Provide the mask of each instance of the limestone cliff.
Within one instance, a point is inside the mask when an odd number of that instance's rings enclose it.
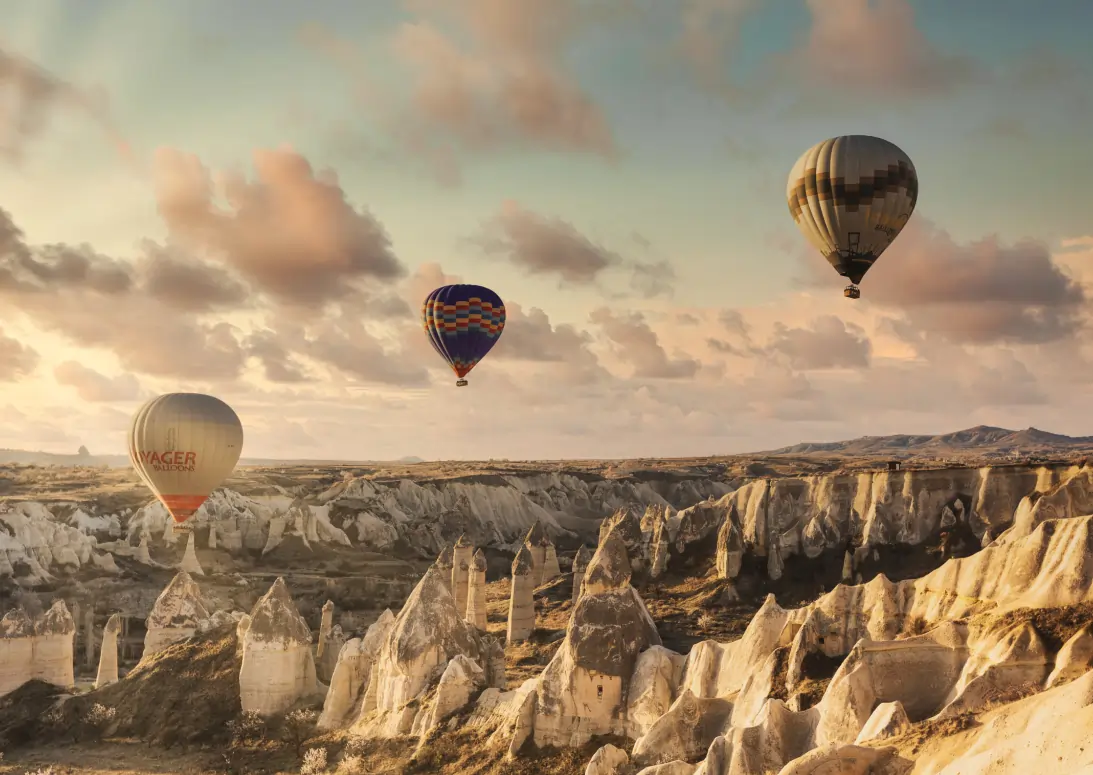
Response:
[[[1000,468],[898,471],[751,481],[719,500],[705,502],[680,512],[677,550],[711,539],[718,547],[721,576],[731,578],[739,569],[739,551],[765,558],[769,577],[779,578],[786,559],[794,555],[813,558],[827,550],[842,551],[852,543],[858,546],[855,562],[876,545],[918,544],[942,530],[962,529],[976,545],[996,540],[1017,519],[1027,521],[1026,532],[1035,520],[1046,518],[1055,503],[1080,504],[1093,499],[1093,476],[1078,467]],[[1043,496],[1054,492],[1032,516],[1035,503]],[[731,521],[733,529],[723,527]]]

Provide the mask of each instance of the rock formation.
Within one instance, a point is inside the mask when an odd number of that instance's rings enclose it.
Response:
[[[828,549],[842,549],[851,535],[860,536],[865,547],[894,543],[919,544],[941,528],[943,520],[960,525],[976,536],[999,535],[1014,519],[1024,527],[1018,528],[1026,534],[1059,503],[1071,503],[1077,491],[1086,491],[1081,479],[1089,469],[1065,468],[946,469],[890,471],[842,475],[827,475],[752,481],[714,502],[700,504],[681,512],[709,510],[719,528],[732,513],[739,519],[743,546],[760,557],[778,556],[767,567],[778,575],[786,558],[795,555],[814,557]],[[682,527],[677,543],[692,543],[698,539],[684,535]]]
[[[453,549],[451,584],[457,610],[466,612],[467,608],[468,587],[470,571],[470,563],[475,549],[465,534],[460,536]]]
[[[66,688],[74,685],[74,648],[75,624],[63,600],[56,600],[48,610],[35,620],[31,619],[23,608],[9,610],[0,621],[0,695],[7,694],[29,680],[38,679]]]
[[[592,757],[585,771],[585,775],[620,775],[627,769],[630,762],[626,751],[609,744],[598,749]]]
[[[578,550],[573,561],[573,575],[572,600],[575,605],[580,595],[583,582],[588,564],[591,560],[592,556],[587,547],[582,545]]]
[[[644,567],[646,558],[644,553],[647,547],[644,534],[642,531],[640,518],[630,507],[619,509],[601,523],[598,545],[602,545],[607,536],[612,533],[616,534],[623,542],[633,570],[638,571]]]
[[[1055,666],[1047,680],[1046,686],[1050,688],[1077,678],[1093,668],[1093,625],[1086,625],[1067,640],[1060,650],[1056,658]]]
[[[661,509],[655,509],[651,515],[650,564],[650,577],[654,579],[658,578],[666,571],[670,552],[671,540],[665,511]]]
[[[434,566],[426,572],[390,628],[375,662],[355,730],[366,737],[390,737],[412,733],[423,735],[428,731],[436,709],[437,691],[451,661],[461,656],[473,662],[481,673],[484,685],[492,685],[503,678],[488,673],[490,649],[486,641],[456,609],[454,599],[440,570]],[[449,686],[441,694],[450,699]]]
[[[243,653],[239,677],[241,706],[244,712],[253,711],[264,716],[284,711],[299,699],[317,691],[316,671],[311,648],[312,633],[303,617],[299,614],[283,579],[279,577],[252,610],[242,646]]]
[[[316,653],[316,657],[321,659],[326,648],[326,643],[330,633],[333,623],[334,603],[327,599],[322,608]]]
[[[466,609],[466,621],[474,626],[480,631],[485,632],[487,627],[486,582],[487,561],[484,553],[479,549],[472,557],[469,570],[468,591]]]
[[[544,557],[544,564],[540,584],[546,584],[553,580],[561,575],[561,571],[557,554],[556,548],[553,543],[548,543],[545,548]]]
[[[535,571],[532,551],[526,543],[518,551],[512,565],[512,571],[507,632],[507,642],[510,644],[527,640],[535,630],[535,607],[534,603]]]
[[[719,578],[730,580],[736,579],[740,571],[744,552],[743,539],[734,514],[728,513],[718,531],[716,555],[716,565]]]
[[[580,746],[597,734],[627,734],[626,706],[630,681],[640,652],[661,642],[655,626],[639,595],[630,585],[631,567],[622,536],[612,530],[607,534],[588,567],[581,595],[574,609],[564,640],[538,681],[536,710],[534,720],[535,745]]]
[[[541,584],[545,567],[547,546],[551,543],[541,522],[537,519],[525,536],[523,546],[527,548],[530,555],[530,571],[533,587],[537,587]]]
[[[17,608],[8,611],[0,622],[0,695],[4,695],[25,683],[34,673],[34,624],[23,608]]]
[[[454,548],[448,543],[442,550],[435,560],[434,565],[443,578],[446,587],[453,592],[451,584],[453,570]]]
[[[194,533],[189,531],[186,541],[186,545],[182,559],[179,565],[179,569],[188,573],[196,575],[204,575],[204,572],[200,564],[196,555],[194,542],[195,538]]]
[[[147,535],[143,535],[137,548],[136,559],[143,564],[150,565],[153,563],[150,554]]]
[[[705,478],[682,479],[668,476],[650,481],[625,479],[593,480],[564,473],[539,473],[532,476],[504,476],[498,484],[471,483],[459,480],[422,483],[405,480],[389,483],[363,477],[337,482],[318,497],[319,503],[329,506],[332,514],[345,515],[346,531],[370,548],[384,552],[399,538],[426,557],[435,556],[446,542],[435,517],[439,514],[457,515],[469,536],[494,536],[496,540],[482,545],[514,549],[537,520],[554,536],[568,534],[559,522],[559,517],[577,512],[596,517],[607,516],[617,509],[631,504],[685,507],[710,497],[719,498],[733,489],[727,483]]]
[[[118,646],[117,642],[118,634],[121,630],[121,617],[117,614],[112,614],[104,627],[97,674],[94,688],[99,688],[118,681]]]
[[[316,672],[319,681],[324,684],[330,684],[341,650],[347,639],[340,625],[334,625],[328,633],[324,651],[322,657],[315,660]]]
[[[34,622],[34,635],[32,660],[33,668],[32,677],[63,687],[74,686],[74,663],[73,642],[76,626],[63,600],[58,599],[54,601],[51,607]]]
[[[200,622],[210,616],[198,586],[186,571],[179,571],[157,599],[146,621],[146,632],[142,659],[146,658],[174,643],[192,636]]]
[[[335,729],[355,719],[360,714],[363,697],[371,678],[373,665],[386,638],[395,621],[395,616],[388,608],[368,629],[363,638],[351,638],[341,647],[318,724],[321,730]]]

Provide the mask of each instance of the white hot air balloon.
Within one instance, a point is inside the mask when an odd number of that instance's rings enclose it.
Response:
[[[850,135],[824,140],[803,153],[791,170],[787,185],[788,207],[799,229],[839,273],[853,283],[843,291],[848,298],[860,298],[858,283],[899,234],[914,210],[918,195],[918,180],[913,162],[899,147],[884,139],[862,135]]]
[[[143,480],[169,511],[179,526],[192,516],[213,491],[231,474],[241,454],[243,439],[243,430],[238,416],[226,403],[212,396],[194,393],[169,393],[152,399],[139,409],[133,418],[129,434],[129,454],[134,467]]]

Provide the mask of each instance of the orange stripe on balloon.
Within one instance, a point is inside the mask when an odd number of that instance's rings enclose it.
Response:
[[[208,495],[161,495],[160,498],[176,522],[183,522],[190,518],[207,499]]]

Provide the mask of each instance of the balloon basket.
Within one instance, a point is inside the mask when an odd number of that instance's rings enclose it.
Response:
[[[460,378],[455,382],[456,386],[459,387],[467,386],[469,382],[465,379]]]
[[[844,290],[844,297],[851,299],[860,299],[860,290],[857,286],[853,285],[848,285]]]

